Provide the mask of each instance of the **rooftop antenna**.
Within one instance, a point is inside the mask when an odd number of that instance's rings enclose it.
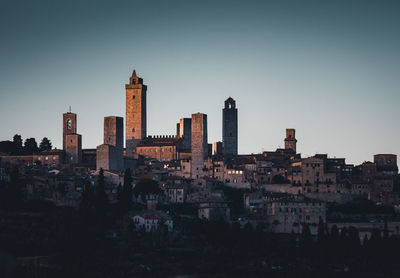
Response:
[[[71,113],[71,106],[69,106],[69,113]]]

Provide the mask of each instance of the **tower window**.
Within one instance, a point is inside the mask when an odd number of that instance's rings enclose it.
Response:
[[[132,132],[135,132],[135,130],[136,129],[132,128]]]
[[[133,94],[132,99],[135,99],[135,95],[134,96]]]

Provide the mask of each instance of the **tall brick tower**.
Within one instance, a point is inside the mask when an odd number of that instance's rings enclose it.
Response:
[[[191,146],[192,160],[191,171],[193,179],[202,178],[204,175],[203,171],[204,165],[204,161],[208,154],[207,121],[207,114],[198,113],[192,114],[191,125]]]
[[[223,140],[223,155],[238,155],[238,112],[236,106],[236,102],[230,96],[225,102],[225,106],[223,109],[223,132],[222,136]]]
[[[140,141],[146,137],[146,98],[147,86],[143,84],[143,80],[136,75],[136,71],[134,70],[128,84],[125,85],[126,91],[126,157],[134,157],[136,150],[136,146]]]
[[[70,164],[76,164],[81,162],[82,156],[82,138],[80,134],[77,134],[77,114],[69,112],[63,114],[63,149],[65,152],[66,157],[65,158],[65,163]]]
[[[297,139],[295,137],[295,129],[286,129],[286,138],[284,139],[285,145],[285,149],[290,149],[296,152],[296,147]]]
[[[63,114],[63,149],[65,152],[66,148],[66,139],[67,135],[72,134],[76,134],[77,132],[77,114],[69,112]]]

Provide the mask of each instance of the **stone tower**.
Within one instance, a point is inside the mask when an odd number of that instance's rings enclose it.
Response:
[[[284,139],[285,145],[285,149],[290,149],[296,152],[296,145],[297,141],[295,137],[295,129],[286,129],[286,138]]]
[[[66,139],[67,135],[72,134],[76,134],[77,132],[77,114],[69,112],[63,114],[63,149],[65,152],[66,148]]]
[[[192,171],[192,179],[202,178],[204,175],[203,171],[204,165],[204,161],[208,154],[207,129],[207,114],[198,113],[192,114],[191,125],[191,143],[192,163],[191,167]]]
[[[98,169],[103,168],[104,170],[117,171],[123,170],[124,165],[123,164],[123,118],[114,116],[104,117],[104,144],[97,146],[96,167]]]
[[[223,155],[238,155],[238,112],[236,106],[236,102],[230,96],[225,102],[225,106],[223,110],[223,132],[222,136],[223,142]]]
[[[146,130],[147,126],[146,121],[146,98],[147,86],[143,84],[143,80],[136,75],[136,71],[134,70],[128,84],[125,85],[126,91],[126,157],[134,157],[136,150],[136,146],[140,141],[146,137]]]
[[[186,150],[191,150],[191,131],[192,119],[190,118],[181,118],[180,120],[179,127],[179,131],[178,135],[182,138],[183,136],[183,149]]]
[[[68,112],[63,114],[63,149],[65,152],[65,163],[70,164],[76,164],[81,162],[82,156],[82,138],[80,134],[77,134],[77,115],[74,113]]]

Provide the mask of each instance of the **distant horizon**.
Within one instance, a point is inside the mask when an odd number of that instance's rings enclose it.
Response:
[[[34,137],[38,141],[47,136],[58,149],[62,146],[62,115],[70,106],[78,116],[78,133],[82,135],[82,148],[93,148],[103,143],[103,118],[108,115],[125,117],[125,86],[134,68],[148,87],[147,98],[147,133],[151,135],[174,134],[179,118],[190,117],[191,113],[201,112],[208,115],[208,137],[210,143],[222,140],[222,110],[225,99],[230,96],[236,100],[238,110],[239,154],[259,153],[284,146],[285,128],[296,128],[298,152],[305,157],[320,153],[346,158],[346,163],[355,164],[373,160],[373,155],[379,153],[399,154],[400,77],[400,1],[293,1],[185,1],[103,1],[32,1],[23,0],[0,2],[0,30],[3,40],[0,46],[1,140],[11,140],[14,134],[21,134],[22,138]]]

